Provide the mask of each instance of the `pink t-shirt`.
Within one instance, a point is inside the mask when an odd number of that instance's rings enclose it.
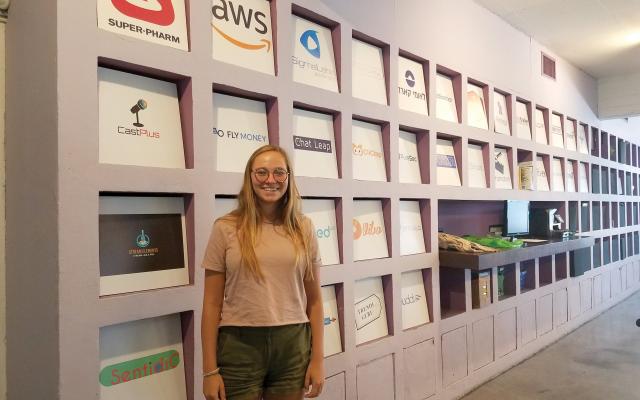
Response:
[[[308,322],[306,311],[307,302],[304,286],[304,277],[306,269],[302,261],[296,265],[295,260],[295,245],[287,237],[282,226],[266,223],[262,224],[255,251],[257,259],[264,276],[264,281],[258,281],[249,270],[241,265],[241,252],[234,221],[218,219],[214,224],[202,264],[203,268],[225,273],[225,291],[220,326],[275,326]],[[314,266],[320,266],[321,262],[318,252],[318,244],[311,221],[305,217],[303,225],[303,232],[309,238],[311,257]]]

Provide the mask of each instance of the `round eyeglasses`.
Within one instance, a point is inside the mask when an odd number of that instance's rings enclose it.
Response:
[[[270,175],[273,175],[274,180],[279,183],[282,183],[286,181],[289,175],[289,172],[281,168],[278,168],[271,172],[269,170],[262,168],[252,171],[255,178],[259,183],[263,183],[267,181]]]

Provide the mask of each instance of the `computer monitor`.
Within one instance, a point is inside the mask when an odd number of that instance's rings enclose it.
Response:
[[[530,203],[529,201],[515,200],[506,200],[504,210],[504,223],[503,236],[516,236],[529,234],[529,209]]]

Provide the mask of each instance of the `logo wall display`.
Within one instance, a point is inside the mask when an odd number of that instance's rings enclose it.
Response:
[[[542,110],[535,108],[535,130],[536,142],[543,144],[548,144],[546,126],[544,119],[544,115]]]
[[[510,173],[510,169],[507,151],[506,149],[498,148],[494,148],[494,162],[495,178],[496,188],[501,189],[512,189],[512,182]]]
[[[183,198],[175,197],[138,197],[100,196],[99,232],[100,295],[108,295],[188,284],[188,260],[186,248],[186,235]]]
[[[575,192],[576,190],[575,175],[574,176],[573,162],[566,162],[567,180],[566,188],[567,192]]]
[[[426,252],[423,231],[419,201],[400,201],[400,254],[403,255],[417,254]]]
[[[552,113],[550,118],[551,130],[551,145],[557,147],[564,148],[564,142],[562,126],[561,118],[559,115]]]
[[[301,176],[319,177],[337,179],[338,177],[337,160],[335,146],[333,116],[326,114],[313,112],[294,108],[293,113],[293,130],[294,160],[296,175]]]
[[[567,119],[565,123],[566,131],[566,146],[567,150],[577,151],[577,146],[575,128],[575,121],[574,121]]]
[[[549,191],[549,184],[547,175],[546,170],[542,156],[536,156],[536,168],[537,172],[536,177],[536,189],[539,191]]]
[[[469,82],[467,86],[467,107],[468,109],[467,116],[468,125],[482,129],[488,129],[488,124],[484,98],[484,92],[482,88]]]
[[[468,162],[469,186],[477,188],[486,188],[486,177],[484,164],[483,151],[481,146],[476,144],[468,144]]]
[[[140,399],[155,399],[162,398],[180,400],[186,400],[186,387],[183,354],[181,320],[178,314],[164,316],[134,321],[100,328],[100,372],[97,378],[99,383],[101,400]]]
[[[97,0],[97,7],[98,27],[104,30],[150,42],[188,51],[188,37],[187,33],[185,4],[184,0]]]
[[[360,121],[352,120],[352,166],[353,178],[359,180],[386,181],[387,177],[381,129],[379,125],[367,123]]]
[[[402,315],[402,323],[403,329],[407,329],[430,322],[429,314],[422,272],[421,270],[403,273],[401,276],[401,293]]]
[[[421,64],[401,56],[398,59],[398,105],[400,109],[419,113],[424,115],[428,115],[427,97],[424,76],[423,68]]]
[[[293,29],[293,34],[291,43],[292,49],[292,54],[291,61],[292,63],[293,81],[306,84],[328,90],[334,92],[338,92],[338,86],[333,47],[333,40],[331,30],[325,27],[300,17],[293,15],[291,17]]]
[[[389,257],[388,252],[385,228],[381,202],[378,200],[354,200],[354,215],[352,223],[353,227],[354,253],[354,261],[369,259]]]
[[[334,354],[342,352],[342,348],[340,330],[340,325],[335,289],[336,288],[332,285],[321,287],[323,303],[324,319],[324,358]]]
[[[402,183],[414,183],[418,184],[422,183],[418,156],[417,141],[416,134],[400,130],[399,133],[399,142],[398,146],[399,156],[399,181]]]
[[[502,134],[509,135],[511,134],[510,129],[507,111],[507,107],[506,98],[504,94],[498,92],[494,92],[494,132]]]
[[[552,166],[553,170],[552,190],[557,191],[564,191],[564,181],[562,163],[560,159],[554,157]]]
[[[587,133],[586,128],[584,125],[580,124],[578,126],[578,151],[583,154],[589,154],[589,146],[587,138]]]
[[[213,39],[212,48],[212,55],[214,59],[271,75],[274,75],[274,58],[270,6],[270,2],[265,0],[212,0],[211,14],[212,18],[211,22]]]
[[[457,109],[453,87],[453,83],[452,78],[442,74],[436,74],[436,117],[451,122],[458,122]]]
[[[352,38],[352,93],[354,97],[380,104],[387,104],[387,97],[384,66],[383,62],[382,49],[376,46]]]
[[[185,168],[180,110],[176,84],[100,67],[98,71],[99,111],[99,162],[104,163],[173,168]]]
[[[527,107],[525,103],[518,101],[516,103],[516,112],[517,118],[516,133],[518,137],[528,140],[531,140],[531,133],[530,122]]]
[[[338,235],[334,200],[328,199],[303,199],[302,204],[302,211],[313,223],[318,244],[319,250],[323,265],[330,265],[339,264],[340,260],[338,244]]]
[[[216,142],[216,167],[218,171],[243,173],[247,161],[252,153],[260,147],[269,143],[266,109],[266,104],[262,101],[252,100],[213,92],[213,107],[214,125],[212,133]]]
[[[388,331],[386,313],[384,292],[382,286],[382,281],[380,277],[374,277],[361,280],[356,282],[354,286],[354,312],[356,323],[356,344],[360,344],[366,342],[388,335]]]
[[[458,170],[456,157],[452,141],[447,139],[437,139],[436,145],[437,165],[437,183],[441,185],[461,186],[460,178]]]

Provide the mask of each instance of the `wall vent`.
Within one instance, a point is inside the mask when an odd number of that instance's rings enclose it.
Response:
[[[543,53],[541,53],[542,67],[542,75],[550,78],[554,80],[556,80],[556,60],[547,55]]]

